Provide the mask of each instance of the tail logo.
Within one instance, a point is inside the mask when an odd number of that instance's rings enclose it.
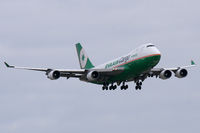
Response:
[[[80,63],[82,68],[86,68],[85,67],[87,63],[88,58],[83,48],[80,52]]]

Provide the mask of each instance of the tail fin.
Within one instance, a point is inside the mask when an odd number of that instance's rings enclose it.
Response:
[[[81,70],[82,69],[90,69],[94,67],[94,66],[91,62],[86,53],[84,49],[79,42],[78,44],[77,42],[76,47],[76,48],[79,60]]]

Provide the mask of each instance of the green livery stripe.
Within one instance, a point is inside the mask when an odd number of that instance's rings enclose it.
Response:
[[[89,69],[94,68],[94,66],[89,59],[88,59],[87,63],[84,69]]]
[[[80,52],[82,48],[81,44],[79,43],[77,43],[76,46],[76,48],[79,60],[80,60]]]
[[[138,58],[124,63],[114,67],[114,68],[122,66],[128,64],[128,63],[136,61],[142,59],[149,57],[156,56],[162,56],[159,54],[153,54],[151,55],[150,55]]]

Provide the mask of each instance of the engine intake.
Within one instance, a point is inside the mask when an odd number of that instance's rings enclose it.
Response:
[[[96,71],[92,71],[87,74],[87,79],[90,81],[97,81],[99,77],[99,73]]]
[[[50,80],[55,80],[59,79],[61,75],[59,71],[52,71],[47,74],[47,78],[52,79]]]
[[[164,80],[168,79],[172,76],[172,72],[169,70],[164,70],[160,73],[159,78],[160,78]]]
[[[180,70],[176,71],[175,76],[179,78],[183,78],[187,76],[188,75],[188,71],[185,69],[178,69]]]

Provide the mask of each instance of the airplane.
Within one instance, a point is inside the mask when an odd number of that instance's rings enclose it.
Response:
[[[60,78],[60,77],[64,77],[68,79],[71,78],[77,78],[82,81],[99,85],[103,85],[102,90],[113,90],[117,89],[117,86],[121,86],[120,89],[123,90],[127,90],[128,88],[127,82],[135,82],[136,86],[135,87],[136,90],[141,90],[143,81],[149,77],[154,77],[158,78],[165,80],[170,78],[174,74],[178,78],[183,78],[187,76],[189,72],[185,69],[196,66],[195,62],[192,59],[191,65],[187,66],[171,68],[154,68],[159,62],[161,58],[161,53],[155,45],[151,43],[145,44],[140,46],[129,53],[116,59],[95,67],[92,63],[81,44],[77,42],[76,46],[80,67],[80,69],[62,69],[42,68],[38,68],[20,67],[12,66],[5,62],[6,67],[10,68],[30,70],[37,71],[45,72],[48,78],[52,80],[56,80]]]

